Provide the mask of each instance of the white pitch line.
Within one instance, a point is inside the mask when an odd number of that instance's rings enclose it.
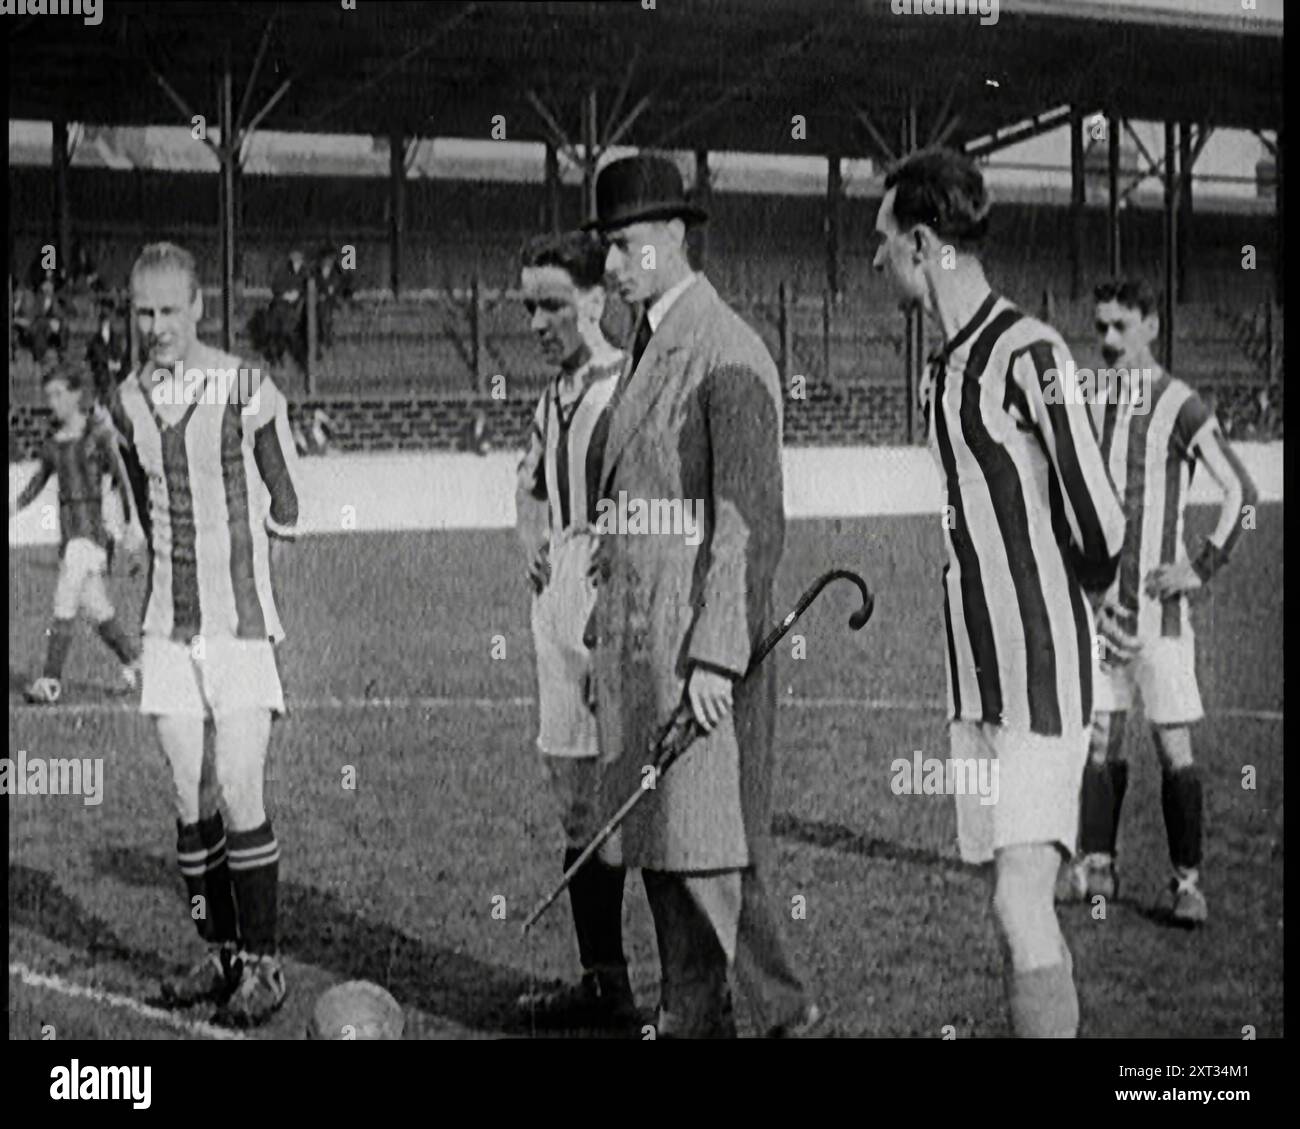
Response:
[[[297,713],[338,710],[386,709],[394,710],[413,709],[444,710],[465,708],[486,709],[523,709],[536,705],[533,697],[485,698],[477,697],[417,696],[295,699],[291,695],[288,700],[290,718]],[[777,701],[781,707],[793,709],[828,709],[845,708],[905,712],[941,712],[945,707],[941,700],[889,699],[866,699],[841,697],[804,698],[782,697]],[[137,707],[129,701],[114,702],[66,702],[53,706],[11,702],[10,711],[75,716],[137,712]],[[1209,712],[1209,716],[1276,723],[1285,719],[1282,711],[1227,707]]]
[[[65,980],[60,977],[36,972],[21,962],[9,962],[9,975],[19,977],[26,985],[47,989],[69,997],[89,999],[98,1004],[127,1010],[143,1018],[159,1022],[167,1026],[203,1037],[222,1040],[243,1040],[247,1037],[239,1031],[218,1027],[203,1021],[190,1019],[140,1002],[130,997]]]

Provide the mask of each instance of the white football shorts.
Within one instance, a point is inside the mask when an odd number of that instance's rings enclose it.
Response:
[[[183,643],[147,634],[142,640],[140,713],[148,715],[206,716],[262,707],[280,715],[286,711],[272,642],[268,640],[214,637]]]
[[[989,761],[974,774],[964,774],[968,779],[987,780],[993,785],[982,795],[972,787],[955,795],[959,849],[965,863],[988,863],[998,849],[1044,842],[1057,844],[1067,858],[1074,854],[1078,826],[1080,789],[1089,746],[1089,730],[1081,725],[1062,736],[1046,736],[975,721],[955,721],[950,724],[950,755],[954,762]]]
[[[1147,720],[1155,725],[1181,726],[1201,720],[1204,714],[1195,671],[1195,636],[1190,631],[1175,637],[1155,636],[1141,640],[1140,649],[1133,659],[1124,665],[1099,664],[1095,677],[1094,712],[1127,711],[1133,707],[1135,692],[1140,697]]]
[[[60,564],[53,602],[53,614],[56,619],[73,619],[82,607],[96,624],[113,618],[114,609],[104,583],[107,555],[105,549],[88,538],[77,537],[69,540],[64,550]]]
[[[596,717],[588,705],[586,685],[592,670],[592,656],[582,637],[596,598],[595,584],[588,574],[597,541],[595,534],[586,531],[571,534],[552,542],[550,554],[551,577],[545,588],[534,598],[531,618],[538,677],[539,727],[537,746],[543,754],[559,757],[595,757],[598,753]]]

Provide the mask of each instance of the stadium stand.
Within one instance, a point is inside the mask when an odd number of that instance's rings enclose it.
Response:
[[[237,350],[254,358],[247,328],[255,310],[266,302],[273,270],[292,245],[354,246],[356,299],[336,316],[334,345],[307,379],[293,364],[277,374],[304,422],[324,408],[333,423],[336,449],[452,446],[482,411],[489,446],[515,446],[544,369],[532,345],[522,309],[513,294],[518,249],[526,236],[545,225],[546,200],[541,184],[414,180],[408,183],[408,231],[402,271],[413,287],[396,297],[383,290],[389,274],[385,184],[356,177],[246,177],[241,181],[240,296],[236,306]],[[825,293],[822,201],[817,197],[717,194],[704,263],[711,278],[750,320],[787,373],[807,376],[807,400],[790,402],[786,438],[797,443],[897,442],[906,440],[903,319],[870,269],[875,198],[854,196],[843,202],[843,292],[831,299]],[[1191,221],[1186,287],[1175,339],[1175,369],[1214,401],[1230,435],[1252,438],[1281,437],[1281,317],[1271,303],[1271,216],[1201,211]],[[198,174],[73,168],[69,175],[78,233],[108,285],[122,288],[133,257],[144,239],[172,238],[194,249],[206,280],[219,276],[214,178]],[[1069,244],[1069,209],[1051,204],[1004,203],[993,214],[1001,235],[987,266],[994,283],[1031,313],[1046,313],[1065,335],[1081,365],[1094,363],[1090,287],[1104,273],[1104,212],[1088,210],[1082,294],[1072,300],[1061,248]],[[47,221],[48,178],[44,169],[11,168],[12,264],[27,264],[41,243]],[[10,459],[29,451],[40,431],[39,374],[31,358],[11,348]],[[1122,219],[1126,269],[1158,278],[1162,234],[1160,212],[1133,202]],[[94,328],[95,306],[89,299],[70,308],[70,338],[78,349]],[[614,301],[606,319],[610,335],[620,340],[630,327],[629,313]],[[577,190],[564,189],[562,222],[576,223],[580,204]],[[1257,271],[1241,270],[1242,246],[1258,248]],[[210,293],[206,331],[216,334],[218,303]],[[504,375],[505,402],[490,395],[491,377]]]

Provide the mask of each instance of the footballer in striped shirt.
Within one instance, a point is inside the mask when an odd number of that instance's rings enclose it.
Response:
[[[269,377],[197,339],[202,297],[193,256],[172,243],[145,246],[131,272],[132,309],[145,359],[113,395],[111,416],[146,482],[152,556],[143,627],[141,712],[152,717],[160,745],[173,771],[178,817],[178,860],[192,903],[207,910],[192,917],[209,951],[192,970],[163,984],[164,998],[178,1007],[214,1000],[221,1021],[240,1026],[260,1024],[279,1008],[287,992],[277,953],[278,844],[263,804],[263,776],[273,716],[285,710],[273,645],[284,636],[271,578],[277,548],[295,535],[299,514],[295,453],[284,398]],[[203,732],[210,721],[215,734],[215,758],[205,765]],[[229,829],[217,804],[224,797]]]
[[[611,402],[626,357],[603,334],[605,248],[599,237],[585,231],[537,236],[523,248],[521,284],[525,307],[543,357],[559,370],[538,401],[526,452],[519,466],[516,499],[518,529],[534,591],[531,619],[539,688],[539,730],[536,743],[543,771],[556,801],[565,838],[563,863],[566,871],[596,830],[598,752],[596,720],[590,704],[592,654],[583,637],[597,594],[592,576],[600,479]],[[544,1027],[620,1028],[637,1019],[622,941],[623,868],[594,858],[577,873],[569,889],[583,978],[575,984],[521,997],[520,1008],[532,1022]]]
[[[1204,716],[1195,671],[1195,646],[1187,599],[1204,588],[1232,554],[1243,527],[1243,510],[1258,502],[1254,483],[1196,391],[1157,365],[1150,348],[1160,331],[1157,297],[1143,280],[1103,282],[1095,292],[1096,331],[1107,368],[1098,372],[1094,418],[1104,458],[1124,506],[1127,525],[1119,571],[1100,614],[1106,637],[1098,678],[1091,751],[1082,786],[1080,856],[1062,890],[1066,898],[1114,897],[1116,836],[1129,771],[1122,751],[1126,716],[1136,694],[1141,698],[1162,769],[1162,806],[1173,873],[1169,891],[1171,918],[1190,927],[1205,921],[1209,909],[1198,882],[1202,851],[1202,781],[1192,755],[1190,726]],[[1199,470],[1213,479],[1221,498],[1217,525],[1193,558],[1184,546],[1184,513],[1192,477]]]
[[[78,610],[85,610],[100,637],[121,663],[123,682],[131,689],[138,683],[139,649],[122,628],[104,584],[109,539],[103,518],[103,481],[109,475],[120,499],[127,529],[126,543],[130,549],[143,546],[143,534],[131,521],[131,492],[113,428],[96,420],[87,410],[85,382],[80,372],[66,364],[48,369],[41,384],[56,427],[39,452],[38,470],[10,506],[11,517],[37,499],[51,477],[57,477],[60,539],[60,563],[44,669],[24,693],[29,702],[52,705],[61,698],[63,669],[71,643]]]
[[[959,846],[966,862],[993,862],[992,910],[1011,964],[1006,978],[1013,1031],[1022,1037],[1072,1037],[1078,1033],[1078,1007],[1070,956],[1055,913],[1052,893],[1060,861],[1071,856],[1077,833],[1079,792],[1092,714],[1093,610],[1115,575],[1124,532],[1123,515],[1107,474],[1084,400],[1072,391],[1073,361],[1060,335],[991,290],[978,257],[990,211],[982,175],[969,157],[935,148],[910,155],[888,173],[876,226],[880,242],[875,261],[906,298],[936,317],[946,338],[924,385],[929,445],[942,475],[948,564],[943,575],[946,656],[949,676],[951,761],[954,767],[987,763],[987,776],[965,770],[966,778],[997,781],[991,795],[955,787]]]

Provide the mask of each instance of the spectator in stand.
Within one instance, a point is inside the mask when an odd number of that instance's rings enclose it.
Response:
[[[66,317],[62,303],[55,293],[55,279],[51,273],[40,281],[37,293],[24,294],[14,318],[14,326],[20,345],[29,349],[36,362],[43,365],[52,354],[55,360],[62,356],[65,346]]]
[[[339,268],[337,251],[327,244],[320,251],[316,265],[317,359],[322,359],[324,350],[333,346],[333,323],[334,315],[340,303],[351,299],[352,283],[350,277]]]
[[[55,290],[59,292],[63,288],[67,274],[61,255],[55,255],[56,266],[46,266],[46,248],[55,246],[54,240],[43,240],[36,250],[28,271],[28,287],[34,293],[38,293],[44,280],[48,279],[52,280]]]
[[[287,259],[276,272],[272,282],[272,297],[267,317],[268,359],[274,364],[279,364],[287,351],[304,368],[306,360],[305,335],[305,304],[307,273],[303,252],[295,248],[290,251]]]
[[[79,241],[74,245],[69,276],[71,288],[80,293],[99,294],[104,288],[97,268],[85,244]]]
[[[95,397],[101,403],[107,405],[121,380],[130,367],[130,353],[129,342],[117,321],[115,305],[111,297],[102,297],[99,302],[98,327],[87,344],[86,354],[88,363],[93,375]]]

